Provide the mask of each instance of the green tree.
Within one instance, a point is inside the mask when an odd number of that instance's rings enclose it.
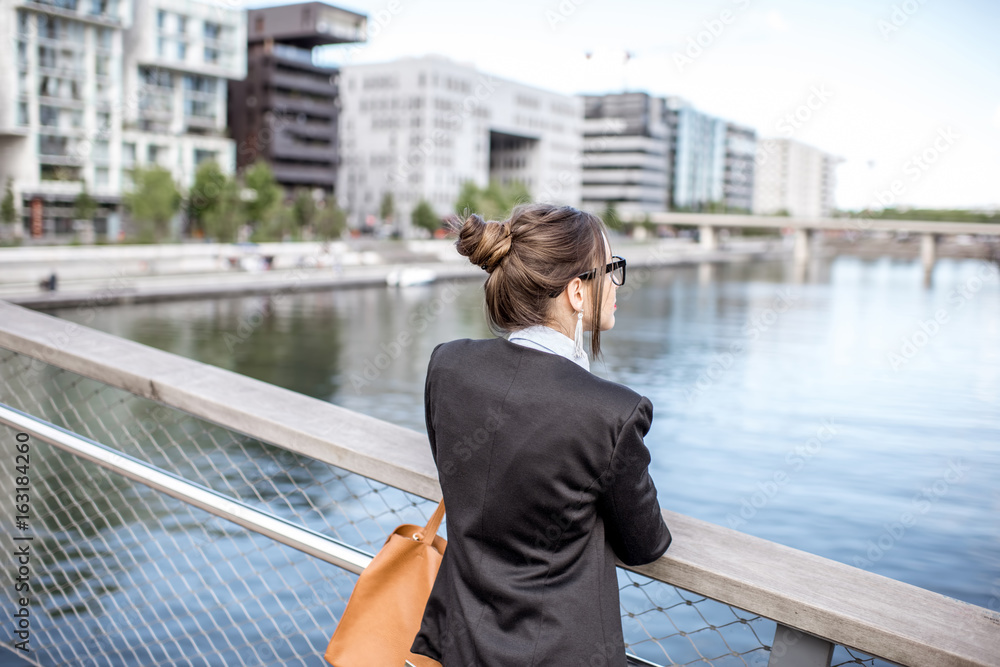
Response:
[[[480,191],[473,180],[468,180],[463,182],[457,199],[455,205],[455,211],[458,215],[464,217],[468,213],[477,212],[479,193]]]
[[[385,222],[391,221],[395,214],[395,209],[394,196],[390,191],[383,194],[383,195],[380,205],[380,218]]]
[[[207,236],[221,243],[230,243],[236,240],[239,229],[247,220],[244,202],[241,197],[241,185],[236,178],[223,177],[217,193],[213,197],[211,206],[203,208],[200,214],[201,223]]]
[[[186,199],[186,212],[192,231],[198,230],[207,235],[208,231],[205,222],[206,217],[218,208],[224,191],[228,184],[228,179],[216,161],[208,160],[201,163],[196,170],[194,182]]]
[[[167,236],[169,220],[180,210],[181,196],[169,170],[159,166],[148,168],[138,168],[133,171],[133,189],[122,198],[126,206],[139,228],[139,241],[144,242],[152,241],[158,242]]]
[[[77,220],[92,220],[97,210],[98,206],[97,202],[89,193],[87,189],[86,182],[84,182],[81,191],[76,197],[74,201],[74,218]]]
[[[0,221],[6,224],[12,224],[16,222],[17,218],[17,212],[15,199],[13,191],[13,179],[9,176],[6,181],[5,192],[0,208]]]
[[[618,230],[622,229],[624,225],[618,215],[617,209],[613,201],[608,201],[602,214],[601,217],[605,224],[609,229]]]
[[[316,222],[316,233],[318,238],[325,241],[340,237],[347,228],[347,217],[345,212],[338,206],[335,198],[331,197],[325,201],[325,206],[319,210]]]
[[[502,185],[493,179],[485,189],[480,189],[471,180],[463,183],[455,208],[458,213],[464,216],[467,208],[469,213],[476,213],[488,220],[501,220],[507,217],[513,207],[520,203],[528,202],[531,198],[530,193],[525,185],[519,181],[515,181],[507,185]]]
[[[254,195],[252,199],[245,203],[247,217],[250,223],[255,225],[259,224],[266,225],[272,222],[271,218],[277,213],[276,209],[281,202],[282,194],[282,189],[275,180],[272,170],[266,162],[258,161],[244,172],[244,180],[246,187],[252,190]]]
[[[316,203],[310,191],[305,188],[300,188],[295,191],[295,196],[292,207],[295,226],[300,231],[306,227],[313,225],[317,215],[317,208]]]
[[[411,213],[411,217],[413,225],[428,230],[433,234],[441,225],[441,221],[435,213],[431,205],[425,199],[421,199],[414,208]]]

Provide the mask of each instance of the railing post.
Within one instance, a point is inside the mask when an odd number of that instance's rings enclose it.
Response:
[[[813,234],[813,230],[806,228],[796,228],[794,234],[794,245],[793,256],[795,261],[800,264],[805,263],[809,260],[811,249],[811,242]]]
[[[711,225],[701,225],[699,228],[699,241],[700,245],[703,250],[716,250],[718,246],[715,227]]]
[[[825,640],[778,623],[776,627],[774,639],[771,647],[768,667],[830,667],[834,648],[833,644]]]
[[[921,236],[921,256],[923,269],[924,287],[931,287],[933,269],[936,260],[937,244],[937,234],[931,233],[923,233]]]

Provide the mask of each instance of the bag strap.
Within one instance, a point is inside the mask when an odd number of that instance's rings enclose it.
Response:
[[[442,499],[423,530],[413,534],[413,539],[429,544],[432,544],[445,512],[444,500]]]

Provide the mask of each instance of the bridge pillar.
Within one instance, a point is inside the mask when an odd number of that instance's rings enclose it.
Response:
[[[768,667],[827,667],[831,665],[834,648],[833,644],[825,640],[778,623],[776,627],[774,639],[771,646]]]
[[[707,250],[716,250],[718,246],[716,231],[715,227],[708,225],[701,225],[699,228],[699,239],[702,249]]]
[[[938,235],[933,233],[923,233],[921,236],[921,257],[924,275],[923,281],[925,287],[931,287],[933,269],[936,259],[936,248],[938,239]]]
[[[810,248],[814,230],[806,228],[796,228],[794,234],[794,249],[793,254],[794,258],[797,263],[806,263],[810,258]]]

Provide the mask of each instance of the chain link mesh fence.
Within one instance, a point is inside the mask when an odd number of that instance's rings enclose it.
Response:
[[[32,464],[33,576],[38,587],[33,610],[33,650],[26,665],[326,665],[321,656],[357,579],[355,575],[148,488],[42,442],[34,442]],[[436,504],[414,495],[294,453],[105,384],[0,348],[0,401],[243,502],[375,554],[397,524],[425,523]],[[764,666],[768,663],[774,621],[619,568],[622,621],[629,652],[658,665]],[[833,665],[890,665],[837,646]],[[13,430],[1,427],[3,442],[13,442]]]

